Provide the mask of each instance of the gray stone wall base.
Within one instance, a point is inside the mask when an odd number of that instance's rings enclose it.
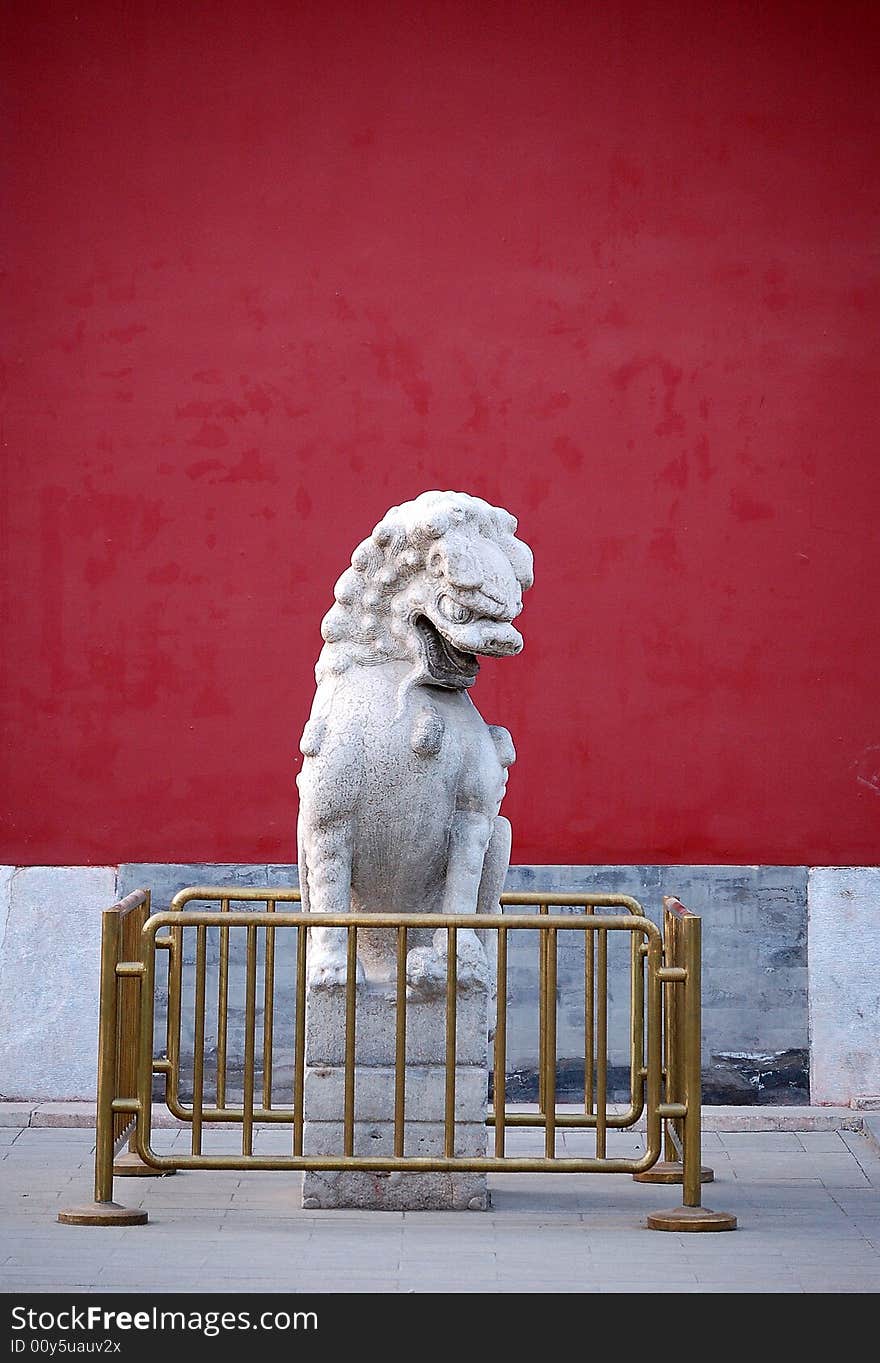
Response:
[[[870,1101],[871,1096],[880,1094],[880,867],[812,868],[809,881],[810,1028],[811,1093],[815,1102],[829,1103]]]
[[[798,866],[511,866],[505,889],[625,893],[635,897],[651,919],[660,925],[663,895],[673,894],[703,919],[703,1079],[715,1102],[758,1101],[772,1093],[771,1101],[808,1102],[806,1056],[808,1044],[807,972],[807,867]],[[537,1069],[537,1050],[533,950],[522,934],[513,933],[508,947],[513,992],[507,1050],[515,1068]],[[560,948],[557,976],[560,995],[558,1043],[561,1062],[581,1057],[583,1030],[583,953],[575,934],[568,934]],[[624,963],[618,960],[616,977],[610,981],[609,1014],[610,1064],[625,1065],[628,1058],[628,994]],[[624,956],[626,944],[621,941],[609,948]]]
[[[116,899],[116,867],[4,867],[0,873],[0,1096],[9,1099],[62,1099],[95,1097],[101,912]]]
[[[880,871],[877,867],[619,866],[511,866],[507,889],[603,890],[633,893],[656,921],[663,893],[674,893],[704,918],[704,1088],[711,1103],[806,1103],[810,1098],[820,1102],[868,1102],[880,1093],[880,1047],[875,1043],[880,1009]],[[166,907],[175,890],[194,884],[263,886],[296,885],[296,868],[290,865],[129,863],[114,867],[0,867],[0,1098],[28,1100],[94,1099],[95,1085],[100,911],[135,888],[150,887],[156,908]],[[533,1096],[537,1054],[535,971],[528,944],[511,934],[509,961],[511,989],[508,1042],[512,1092],[524,1100]],[[573,943],[560,954],[559,1083],[577,1073],[583,984]],[[609,1012],[612,1067],[624,1064],[626,995],[612,987]],[[289,1083],[290,1037],[276,1035],[278,1085]],[[231,1083],[239,1075],[242,1057],[236,1031],[229,1057]],[[184,1018],[184,1065],[190,1063],[191,1019]],[[159,989],[157,999],[157,1041],[161,1041],[165,1004]]]

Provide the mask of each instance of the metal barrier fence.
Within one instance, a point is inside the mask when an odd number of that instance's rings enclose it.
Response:
[[[663,934],[632,897],[620,895],[527,893],[504,894],[501,914],[321,914],[319,925],[347,930],[342,1147],[338,1154],[305,1155],[306,991],[310,919],[300,911],[298,889],[195,887],[178,892],[168,911],[150,915],[149,891],[137,892],[103,914],[95,1194],[94,1203],[60,1212],[58,1220],[70,1224],[143,1224],[148,1213],[113,1203],[113,1174],[157,1175],[192,1169],[405,1172],[626,1172],[643,1182],[682,1183],[682,1206],[647,1216],[648,1228],[666,1230],[723,1230],[736,1228],[736,1217],[701,1207],[701,1184],[713,1175],[701,1166],[700,919],[671,897],[664,900]],[[406,964],[411,934],[446,930],[444,1154],[405,1155],[407,995]],[[356,1105],[357,946],[359,931],[379,929],[392,933],[396,948],[393,1155],[354,1154]],[[457,971],[457,933],[461,928],[495,935],[496,989],[493,1062],[493,1102],[485,1123],[494,1129],[491,1155],[455,1154]],[[535,1111],[512,1109],[507,1101],[508,950],[511,934],[537,934],[539,1101]],[[584,1110],[559,1110],[556,1099],[559,942],[573,933],[582,936],[584,965]],[[625,1111],[608,1110],[608,940],[629,936],[630,1094]],[[286,1095],[280,1095],[275,1066],[279,942],[293,935],[292,1076]],[[230,1093],[228,1062],[232,943],[244,938],[244,1058],[240,1101]],[[166,1154],[152,1148],[152,1088],[157,1074],[163,1083],[166,1108],[192,1131],[189,1154]],[[168,1005],[164,1055],[153,1054],[157,958],[167,960]],[[291,1128],[290,1153],[254,1154],[255,1124],[282,1124]],[[645,1151],[637,1157],[609,1156],[608,1130],[630,1130],[645,1117]],[[240,1153],[210,1153],[203,1148],[206,1123],[240,1126]],[[508,1129],[537,1126],[544,1130],[544,1155],[508,1154]],[[594,1132],[594,1155],[559,1155],[557,1133],[572,1127]],[[193,1046],[189,1101],[182,1091],[182,1029],[185,995],[192,1006]],[[217,949],[211,981],[215,1074],[206,1076],[206,1029],[209,1012],[208,938]],[[184,934],[195,933],[192,981],[185,967]],[[128,1135],[131,1151],[114,1165],[113,1157]],[[193,902],[217,904],[217,909],[191,908]],[[258,1028],[258,974],[263,1024]]]

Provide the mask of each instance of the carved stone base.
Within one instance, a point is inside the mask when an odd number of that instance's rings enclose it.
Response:
[[[304,1173],[303,1206],[308,1209],[350,1208],[376,1210],[486,1210],[490,1204],[485,1174],[467,1173],[342,1170]],[[356,1027],[353,1153],[357,1156],[394,1156],[396,1001],[387,985],[358,987]],[[304,1090],[304,1155],[342,1156],[344,1148],[344,991],[317,989],[309,992],[306,1025],[306,1066]],[[441,1157],[444,1152],[446,1087],[444,998],[407,1002],[404,1156]],[[454,1154],[481,1158],[487,1151],[487,996],[485,990],[471,990],[458,996]]]
[[[488,1210],[489,1198],[485,1175],[431,1173],[409,1174],[396,1172],[377,1174],[350,1172],[320,1174],[308,1173],[304,1176],[302,1206],[306,1209],[335,1209],[342,1208],[384,1211],[429,1211]]]

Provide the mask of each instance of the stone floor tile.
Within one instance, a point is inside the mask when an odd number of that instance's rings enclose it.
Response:
[[[798,1141],[798,1149],[767,1148],[766,1141],[718,1143],[714,1152],[719,1178],[703,1191],[707,1203],[737,1212],[742,1230],[723,1236],[654,1235],[642,1228],[649,1209],[677,1205],[679,1189],[635,1184],[628,1176],[507,1175],[492,1179],[495,1206],[488,1214],[305,1212],[298,1206],[299,1179],[296,1175],[192,1172],[171,1179],[118,1181],[117,1200],[150,1209],[150,1229],[61,1227],[54,1219],[59,1204],[87,1200],[91,1173],[88,1152],[55,1128],[39,1131],[30,1154],[5,1161],[0,1186],[0,1233],[7,1263],[0,1266],[10,1289],[128,1291],[136,1284],[123,1265],[135,1263],[144,1290],[202,1291],[219,1271],[246,1291],[331,1291],[338,1280],[356,1291],[527,1292],[683,1291],[874,1291],[880,1276],[880,1185],[870,1185],[871,1157],[867,1142]],[[754,1132],[754,1136],[790,1136],[796,1132]],[[176,1143],[177,1133],[168,1131],[162,1139]]]
[[[789,1151],[797,1153],[803,1150],[798,1133],[793,1131],[787,1132],[776,1131],[758,1132],[737,1132],[720,1132],[720,1139],[723,1147],[733,1152],[744,1150],[751,1152],[784,1152]]]
[[[844,1153],[846,1133],[834,1131],[825,1132],[818,1131],[814,1132],[798,1132],[798,1140],[805,1151],[809,1153]]]

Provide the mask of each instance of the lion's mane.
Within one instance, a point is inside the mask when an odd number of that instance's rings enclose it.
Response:
[[[517,520],[506,511],[465,493],[431,491],[388,511],[369,536],[353,551],[351,566],[341,575],[334,589],[334,604],[323,620],[321,630],[325,642],[316,669],[317,680],[345,672],[349,667],[375,665],[394,659],[415,659],[418,644],[405,619],[395,616],[394,601],[410,580],[427,569],[428,554],[452,532],[493,540],[505,554],[523,591],[532,584],[532,558],[530,549],[515,537]]]

